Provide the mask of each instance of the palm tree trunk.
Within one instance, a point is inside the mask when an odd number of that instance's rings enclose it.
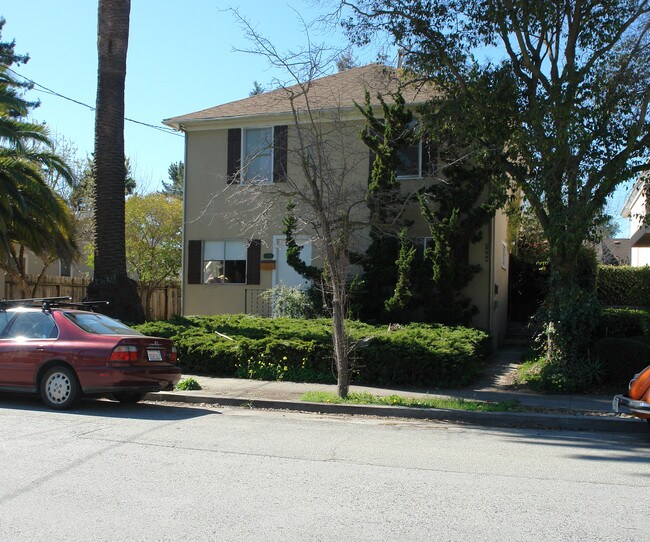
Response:
[[[98,75],[95,132],[95,245],[94,278],[88,289],[88,298],[92,300],[100,299],[110,301],[106,312],[116,317],[132,322],[144,321],[144,315],[135,282],[127,277],[125,247],[125,182],[126,174],[124,144],[124,97],[130,9],[130,0],[99,0],[98,19]]]

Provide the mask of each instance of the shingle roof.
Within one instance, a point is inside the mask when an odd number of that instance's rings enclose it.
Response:
[[[631,239],[627,239],[623,238],[619,239],[608,238],[602,240],[597,250],[601,262],[608,265],[630,265],[631,259],[631,250],[632,244]]]
[[[413,104],[425,102],[432,94],[432,86],[412,81],[408,81],[402,70],[377,64],[372,64],[347,70],[311,81],[309,85],[308,96],[310,108],[317,110],[324,109],[353,108],[355,102],[363,105],[366,89],[370,92],[372,103],[378,103],[377,94],[386,95],[401,88],[402,94],[407,103]],[[291,112],[290,96],[294,96],[298,108],[304,107],[306,102],[299,85],[294,85],[199,111],[166,119],[162,123],[178,128],[182,124],[186,124],[239,117],[278,114]]]

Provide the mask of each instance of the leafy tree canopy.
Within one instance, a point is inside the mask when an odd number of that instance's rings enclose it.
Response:
[[[449,141],[450,160],[458,157],[457,153],[489,160],[515,181],[537,217],[548,241],[551,276],[547,323],[559,323],[549,349],[560,361],[581,354],[572,350],[568,357],[562,349],[571,342],[560,328],[572,329],[571,318],[560,314],[579,314],[566,308],[568,299],[583,304],[585,297],[576,282],[577,255],[603,213],[607,199],[618,185],[649,168],[650,122],[650,0],[515,1],[497,0],[363,0],[342,2],[353,13],[345,23],[354,42],[366,43],[378,33],[387,32],[406,53],[407,66],[439,87],[442,93],[430,101],[430,119],[441,135]],[[503,52],[497,63],[484,59],[489,55],[498,56]]]
[[[49,173],[57,174],[66,182],[72,182],[73,175],[65,161],[52,150],[53,144],[44,125],[26,120],[36,103],[25,100],[23,94],[30,86],[15,79],[10,66],[27,62],[28,56],[15,54],[13,42],[0,42],[0,266],[8,272],[24,277],[24,260],[21,255],[25,247],[49,262],[59,257],[70,262],[77,254],[74,223],[72,215],[62,199],[51,188],[45,181]],[[5,21],[0,18],[0,35]]]

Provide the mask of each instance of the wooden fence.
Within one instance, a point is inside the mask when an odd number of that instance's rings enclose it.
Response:
[[[35,291],[34,297],[55,297],[70,296],[73,301],[81,301],[85,298],[87,286],[92,279],[85,277],[74,277],[44,276]],[[150,320],[169,320],[172,316],[181,314],[181,292],[180,285],[168,285],[157,288],[152,295],[150,307]],[[5,291],[4,295],[6,299],[19,299],[23,297],[19,283],[8,276],[5,280]],[[36,275],[27,275],[31,287],[36,281]]]

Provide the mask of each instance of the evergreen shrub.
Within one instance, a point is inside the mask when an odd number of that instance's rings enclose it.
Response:
[[[176,344],[182,369],[186,373],[273,380],[334,383],[336,379],[332,353],[331,321],[327,319],[301,320],[286,318],[265,318],[243,315],[216,315],[214,316],[176,318],[170,321],[149,322],[136,327],[140,332],[150,335],[171,338]],[[490,343],[488,334],[475,329],[437,325],[413,324],[405,325],[395,331],[388,331],[387,326],[374,326],[355,321],[347,321],[351,344],[352,382],[360,384],[416,386],[420,387],[459,386],[471,381],[477,374],[489,353]]]
[[[596,284],[597,297],[602,305],[614,305],[643,306],[650,307],[650,267],[612,266],[600,265],[598,269]]]
[[[650,335],[650,312],[644,309],[622,308],[602,308],[597,335],[599,337],[616,337],[620,338],[644,336]]]

